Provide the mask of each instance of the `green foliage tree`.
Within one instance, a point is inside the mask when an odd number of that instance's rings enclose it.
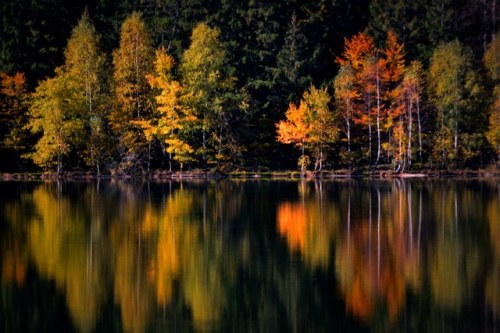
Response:
[[[145,137],[141,127],[136,122],[151,118],[152,112],[152,92],[145,75],[152,73],[154,51],[150,37],[145,25],[139,13],[134,12],[122,23],[119,48],[114,51],[113,55],[114,105],[109,115],[109,123],[114,135],[117,139],[118,155],[121,160],[118,166],[118,171],[132,171],[138,168],[142,168],[145,162],[148,170],[150,166],[152,141]]]
[[[490,42],[484,55],[484,64],[487,70],[488,76],[492,86],[492,94],[489,118],[489,128],[486,135],[489,142],[495,150],[497,154],[497,162],[500,162],[500,33],[497,33],[494,39]]]
[[[434,156],[441,165],[452,162],[466,161],[476,156],[478,152],[479,139],[473,136],[481,135],[481,126],[484,126],[482,104],[483,89],[478,76],[472,65],[472,53],[456,40],[436,47],[430,63],[428,88],[431,101],[436,110],[436,127],[435,134],[437,143],[434,147]]]
[[[184,92],[183,98],[185,107],[190,108],[198,120],[198,126],[201,136],[201,146],[198,150],[202,157],[203,162],[216,163],[226,161],[237,153],[238,149],[237,144],[231,130],[231,121],[237,114],[239,107],[239,98],[235,88],[235,78],[230,75],[225,59],[226,51],[219,38],[220,32],[217,28],[212,28],[204,23],[200,23],[193,29],[190,47],[184,52],[180,66],[180,70]]]
[[[100,167],[108,152],[107,135],[105,128],[105,119],[106,105],[104,77],[104,72],[105,56],[100,50],[100,38],[90,20],[87,12],[84,13],[77,26],[74,28],[65,51],[65,60],[64,70],[75,82],[85,104],[85,108],[84,112],[81,116],[84,121],[86,129],[84,153],[86,164],[90,167],[95,167],[96,172],[100,175]]]

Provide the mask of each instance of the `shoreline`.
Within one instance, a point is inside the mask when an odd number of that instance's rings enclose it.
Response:
[[[54,173],[32,173],[26,172],[4,173],[0,173],[0,181],[54,181],[58,180],[65,181],[121,180],[149,180],[153,181],[174,180],[209,180],[232,179],[248,180],[269,179],[279,179],[283,180],[288,179],[296,180],[300,179],[313,180],[346,179],[390,179],[394,178],[405,179],[472,179],[476,178],[487,179],[493,179],[500,178],[500,169],[456,170],[421,170],[410,172],[396,173],[390,170],[352,171],[344,169],[340,170],[308,171],[302,178],[300,171],[292,171],[288,170],[278,171],[235,171],[226,173],[200,170],[196,171],[172,172],[159,170],[146,174],[135,175],[131,174],[123,174],[119,175],[107,174],[99,175],[88,172],[65,172],[58,175]]]

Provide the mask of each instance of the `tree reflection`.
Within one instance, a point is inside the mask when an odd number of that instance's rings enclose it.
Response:
[[[277,209],[277,227],[280,234],[286,238],[288,246],[292,252],[299,252],[307,263],[312,267],[317,267],[328,268],[330,260],[331,244],[335,238],[340,218],[338,210],[334,202],[328,199],[326,194],[323,190],[323,184],[319,182],[314,183],[314,191],[310,190],[308,182],[303,181],[298,184],[298,192],[300,197],[296,202],[288,201],[280,202]]]
[[[83,211],[61,195],[60,190],[56,184],[40,185],[32,194],[32,198],[36,213],[30,225],[29,238],[32,259],[36,265],[39,272],[48,278],[55,280],[56,284],[65,294],[69,310],[77,327],[82,331],[89,331],[93,328],[104,299],[106,287],[103,269],[105,265],[105,258],[95,253],[96,249],[94,245],[90,228]]]
[[[363,324],[376,331],[401,330],[411,323],[411,330],[454,329],[460,314],[487,311],[482,317],[496,324],[500,309],[499,275],[500,269],[500,190],[497,184],[462,183],[451,181],[411,181],[395,179],[384,181],[321,181],[240,183],[234,182],[168,182],[159,184],[110,181],[102,183],[76,184],[47,183],[35,185],[17,198],[0,204],[5,220],[1,225],[1,267],[2,285],[23,289],[36,270],[41,278],[52,283],[63,296],[74,326],[80,331],[109,330],[103,312],[120,319],[110,329],[137,332],[160,330],[230,331],[239,328],[254,331],[323,331],[335,326],[358,331]],[[487,310],[476,309],[470,304],[486,304]],[[9,294],[1,294],[8,301]]]

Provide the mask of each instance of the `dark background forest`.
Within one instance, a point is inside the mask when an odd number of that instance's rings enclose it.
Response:
[[[297,169],[297,158],[302,169],[383,168],[399,171],[427,168],[482,168],[496,165],[500,156],[500,115],[498,6],[495,0],[358,0],[275,1],[201,0],[74,1],[52,0],[5,0],[0,3],[0,141],[0,172],[29,171],[89,171],[97,173],[143,173],[159,169],[264,170]],[[135,60],[145,62],[131,69],[130,46],[143,55]],[[127,47],[127,32],[142,40]],[[90,76],[80,66],[86,62],[96,66]],[[307,127],[307,132],[300,133],[299,121]],[[449,102],[450,91],[459,94]]]

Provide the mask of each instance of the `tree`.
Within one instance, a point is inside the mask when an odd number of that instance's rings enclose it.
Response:
[[[328,145],[337,141],[339,134],[339,129],[337,123],[337,114],[331,111],[329,107],[331,98],[327,91],[326,87],[323,89],[318,89],[313,86],[303,94],[303,100],[306,105],[307,111],[307,120],[310,126],[310,130],[308,138],[308,142],[312,145],[315,158],[315,170],[321,171],[322,169],[328,147]]]
[[[384,128],[388,134],[388,139],[384,145],[386,150],[388,150],[392,158],[397,171],[404,169],[405,165],[405,155],[406,151],[405,146],[408,139],[406,130],[408,121],[406,117],[406,101],[404,97],[404,90],[402,85],[403,75],[405,71],[404,48],[403,44],[399,43],[395,34],[390,30],[387,35],[386,47],[383,49],[384,57],[384,66],[381,74],[381,78],[385,87],[384,97],[387,109],[384,115]]]
[[[348,154],[351,154],[351,130],[353,119],[353,115],[355,111],[355,106],[360,94],[356,89],[356,81],[354,69],[349,65],[341,66],[337,75],[334,80],[334,91],[337,109],[344,120],[345,125],[343,128],[347,138],[347,146]]]
[[[302,101],[298,107],[291,102],[285,115],[287,120],[283,120],[276,124],[277,130],[277,140],[282,143],[287,144],[293,144],[301,149],[301,156],[299,160],[299,164],[301,169],[301,173],[304,174],[308,164],[308,159],[305,155],[305,150],[307,141],[307,137],[309,129],[306,118],[306,110],[305,105]]]
[[[174,61],[172,57],[166,53],[166,51],[163,47],[156,50],[155,65],[155,76],[151,75],[147,76],[150,86],[159,90],[159,94],[156,97],[157,104],[155,117],[149,121],[142,122],[146,138],[152,135],[159,138],[166,146],[165,150],[169,155],[169,171],[172,171],[172,153],[173,159],[180,163],[181,171],[184,163],[192,160],[193,149],[184,138],[183,133],[189,127],[196,121],[196,117],[190,114],[189,108],[183,108],[180,103],[180,97],[183,89],[179,82],[175,81],[172,76]]]
[[[24,74],[19,72],[9,76],[7,73],[0,73],[0,142],[3,147],[21,151],[25,150],[28,139],[27,134],[24,128],[27,122],[27,111],[26,106],[28,95],[26,84],[26,80]]]
[[[424,84],[423,79],[423,69],[422,64],[418,61],[412,61],[410,65],[405,70],[401,89],[406,101],[407,117],[407,125],[408,137],[407,154],[408,162],[411,166],[412,158],[412,150],[413,126],[414,120],[413,115],[416,114],[416,118],[418,134],[418,154],[420,162],[422,162],[422,153],[423,149],[422,136],[422,121],[420,105],[421,105],[421,95]]]
[[[236,143],[231,132],[231,121],[236,117],[239,106],[239,98],[234,88],[235,79],[230,75],[225,58],[226,52],[219,38],[220,32],[217,28],[212,28],[204,23],[200,23],[193,29],[190,47],[184,52],[180,66],[182,83],[185,92],[183,96],[185,107],[190,108],[198,120],[198,127],[201,132],[202,145],[199,149],[203,162],[216,163],[226,160],[237,153]],[[213,136],[208,137],[209,133]]]
[[[141,127],[135,122],[151,118],[152,111],[152,102],[151,89],[145,76],[152,72],[154,49],[148,32],[140,14],[135,11],[124,21],[121,28],[119,48],[113,52],[113,59],[114,71],[113,75],[114,83],[114,106],[109,116],[110,125],[114,135],[117,139],[118,151],[121,161],[118,167],[123,171],[128,171],[138,168],[142,168],[142,164],[146,162],[148,172],[150,166],[152,141],[145,137]]]
[[[430,99],[437,112],[436,121],[436,141],[442,144],[435,145],[434,154],[435,158],[442,164],[449,162],[457,162],[461,160],[467,160],[475,156],[478,152],[477,143],[470,141],[471,137],[468,135],[479,133],[478,129],[483,125],[482,103],[481,98],[483,89],[478,76],[472,65],[472,53],[461,45],[460,41],[455,41],[438,46],[433,53],[430,66],[428,87]],[[451,138],[445,137],[451,134]]]
[[[489,128],[486,135],[489,142],[496,152],[498,157],[497,163],[498,161],[500,164],[500,33],[497,33],[494,39],[490,42],[484,55],[484,64],[487,70],[488,76],[491,82],[493,90],[489,117]]]
[[[33,96],[33,101],[29,109],[31,119],[29,123],[29,128],[33,134],[42,134],[35,146],[35,151],[27,156],[32,158],[35,163],[43,168],[50,169],[55,166],[58,175],[63,169],[63,157],[68,155],[82,138],[83,124],[81,117],[84,106],[84,102],[80,96],[78,83],[70,76],[58,69],[54,78],[47,79],[38,86]]]
[[[105,55],[99,50],[100,38],[90,20],[87,12],[84,12],[77,26],[74,28],[65,51],[65,60],[64,70],[75,82],[79,88],[78,90],[85,104],[84,114],[82,114],[87,132],[85,136],[85,149],[84,154],[87,165],[95,167],[97,174],[100,174],[100,166],[107,153],[107,142],[106,138],[107,134],[104,127],[105,119],[104,74]]]
[[[330,97],[326,89],[318,89],[313,86],[309,90],[304,93],[301,101],[299,107],[291,103],[286,113],[286,120],[281,121],[276,124],[277,130],[277,140],[282,143],[288,144],[292,143],[301,149],[301,157],[298,161],[303,175],[307,166],[307,159],[305,155],[305,149],[313,154],[315,158],[315,170],[321,171],[325,157],[325,152],[327,145],[337,140],[339,131],[334,114],[330,111],[329,107]]]
[[[367,29],[369,33],[375,40],[378,45],[383,44],[389,31],[393,31],[399,36],[411,58],[427,62],[431,55],[434,48],[441,42],[446,42],[457,35],[455,20],[457,10],[453,0],[417,0],[413,1],[397,0],[374,0],[370,2],[369,8],[371,17]]]

